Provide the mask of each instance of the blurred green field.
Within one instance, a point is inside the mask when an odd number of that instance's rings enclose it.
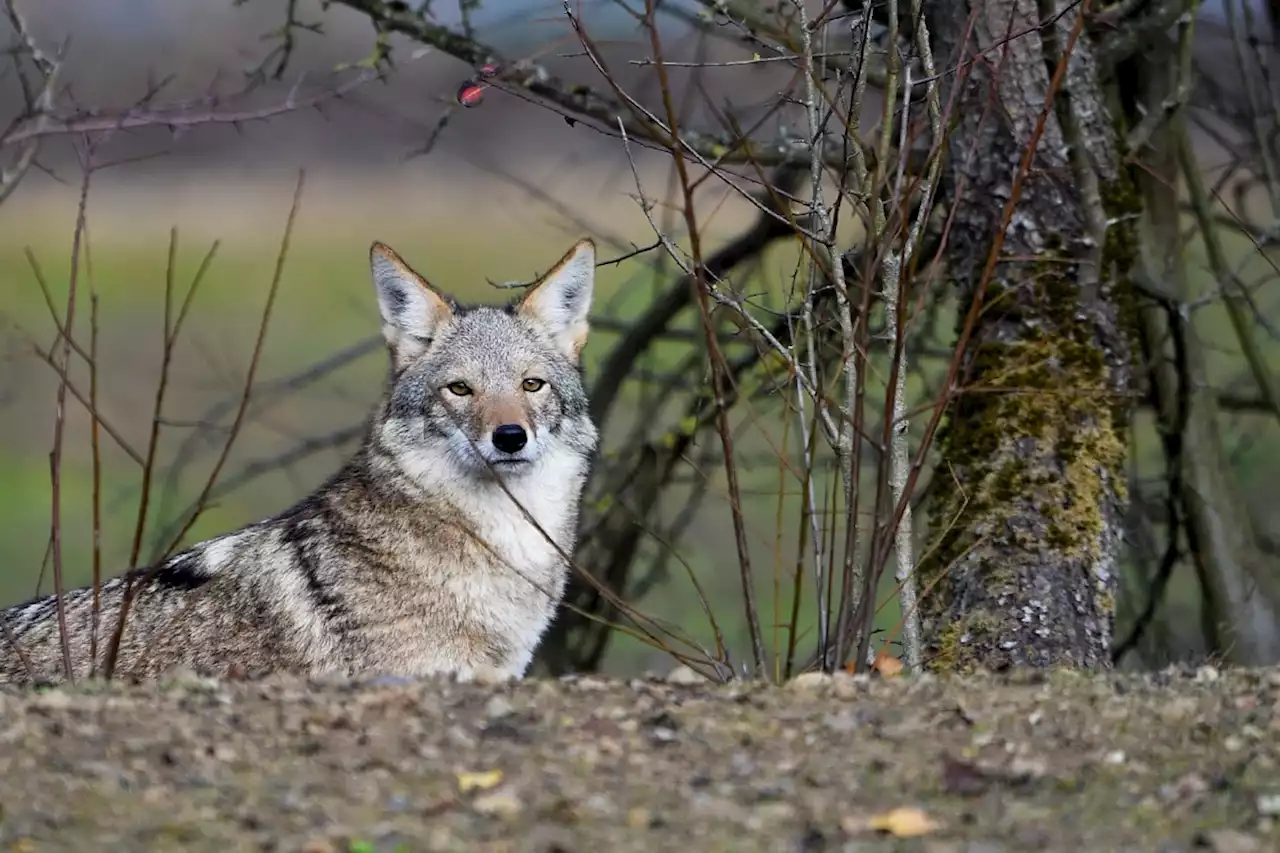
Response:
[[[378,331],[378,320],[367,268],[368,245],[375,238],[389,243],[436,285],[465,300],[496,301],[508,296],[483,281],[526,280],[555,261],[578,235],[570,225],[480,230],[454,216],[406,221],[387,215],[318,214],[304,198],[258,373],[258,384],[294,373]],[[47,558],[51,498],[49,464],[57,378],[31,351],[31,342],[48,348],[55,329],[25,252],[33,253],[61,314],[68,287],[74,211],[70,192],[60,208],[20,220],[6,207],[6,228],[0,229],[1,334],[6,350],[0,459],[0,605],[13,603],[53,588]],[[172,367],[142,563],[157,553],[156,532],[169,527],[199,492],[221,446],[215,433],[171,489],[167,470],[190,433],[212,404],[237,400],[269,287],[288,204],[288,186],[270,187],[271,203],[255,211],[259,228],[207,221],[217,216],[172,217],[179,229],[175,289],[179,301],[221,224],[231,226],[197,294]],[[130,204],[107,191],[90,204],[89,250],[78,276],[77,343],[89,347],[89,293],[98,294],[100,408],[104,416],[140,455],[145,452],[161,356],[169,228],[155,211],[146,211],[130,224]],[[228,475],[363,418],[382,387],[386,358],[379,350],[282,402],[258,399],[223,471]],[[69,399],[62,483],[62,545],[66,584],[77,585],[91,580],[93,478],[88,417]],[[282,509],[339,465],[346,447],[326,450],[284,470],[272,472],[218,500],[189,533],[190,542]],[[726,502],[713,495],[702,514],[708,518],[680,549],[680,558],[699,574],[734,649],[745,648]],[[140,495],[140,467],[102,434],[102,572],[113,575],[127,566]],[[640,262],[603,267],[598,272],[596,309],[622,320],[642,310],[660,281]],[[678,561],[673,563],[672,580],[641,604],[645,611],[687,628],[704,620]],[[646,661],[667,665],[634,642],[621,642],[612,663],[630,670]],[[784,282],[795,250],[785,246],[764,261],[762,278]],[[616,331],[597,330],[585,353],[588,375],[616,337]],[[772,501],[751,500],[752,530],[773,530]],[[673,368],[684,356],[684,345],[659,350],[651,369]],[[776,465],[770,471],[746,473],[746,488],[777,488]],[[763,614],[772,619],[773,581],[766,566],[759,583]],[[636,415],[624,397],[612,433],[623,437]],[[87,394],[87,372],[77,360],[73,383]],[[772,532],[752,545],[773,552]],[[601,246],[602,258],[625,252]],[[794,558],[784,550],[783,571]],[[709,642],[709,631],[693,630]]]
[[[77,341],[88,347],[88,293],[99,294],[100,403],[104,415],[140,453],[145,451],[160,361],[164,286],[170,224],[180,228],[176,284],[182,294],[215,234],[227,235],[197,296],[173,367],[143,561],[154,553],[156,531],[169,526],[200,490],[220,446],[216,433],[169,489],[165,474],[195,423],[217,402],[235,401],[240,391],[274,266],[292,187],[278,181],[259,190],[254,205],[228,214],[215,199],[203,208],[186,193],[166,216],[163,188],[145,207],[126,191],[109,188],[92,197],[88,261],[80,272]],[[504,210],[482,226],[448,212],[467,188],[444,188],[442,202],[351,192],[350,182],[334,181],[303,202],[258,376],[259,383],[289,375],[377,331],[378,321],[367,269],[368,245],[375,238],[389,243],[435,284],[466,300],[495,301],[504,297],[483,281],[526,280],[555,261],[583,230],[560,219]],[[25,254],[28,246],[39,262],[60,312],[66,300],[75,195],[68,190],[56,203],[0,207],[0,344],[6,353],[0,388],[0,604],[15,603],[52,587],[46,561],[50,515],[49,457],[57,382],[54,373],[30,354],[29,340],[47,348],[55,330]],[[636,605],[710,645],[712,635],[681,561],[696,573],[738,661],[749,651],[723,476],[713,470],[710,496],[661,584]],[[295,396],[257,401],[224,471],[228,475],[361,419],[381,390],[386,361],[376,351]],[[767,640],[784,639],[771,625],[790,613],[799,495],[790,476],[778,526],[779,465],[750,465],[742,473],[758,600]],[[193,541],[279,511],[339,465],[345,449],[336,447],[264,476],[218,500],[186,538]],[[78,403],[68,404],[62,531],[66,583],[76,585],[90,581],[92,476],[88,421]],[[1235,471],[1264,531],[1273,529],[1280,514],[1265,496],[1280,467],[1280,434],[1272,421],[1250,415],[1224,418]],[[126,568],[139,500],[139,467],[102,435],[103,573],[110,575]],[[637,314],[665,281],[637,261],[599,269],[597,311],[622,320]],[[1242,370],[1222,310],[1211,306],[1197,319],[1212,356],[1214,381],[1228,385]],[[767,255],[747,285],[752,291],[787,286],[794,271],[795,248],[784,243]],[[759,458],[783,440],[776,419],[753,423],[749,411],[740,418],[740,452]],[[618,637],[606,665],[617,673],[670,663],[633,640]],[[597,216],[601,228],[643,245],[651,238],[638,212],[610,205]],[[1144,478],[1158,471],[1161,451],[1147,417],[1136,432],[1135,463]],[[636,419],[680,416],[635,408],[634,397],[624,397],[605,445],[609,453]],[[812,558],[805,560],[801,650],[813,643]],[[1171,606],[1194,619],[1195,587],[1184,571],[1171,592]],[[893,629],[900,614],[888,579],[880,590],[879,626]],[[586,349],[588,376],[617,334],[598,329]],[[674,367],[688,350],[670,344],[657,352],[655,369]],[[1246,278],[1269,272],[1266,260],[1254,256],[1245,265]],[[725,217],[711,243],[733,233],[734,218]],[[89,388],[82,364],[73,374],[77,388]],[[1230,248],[1242,259],[1251,247],[1238,240]],[[1266,343],[1273,364],[1280,363],[1275,340]],[[601,246],[602,258],[625,251]],[[925,388],[913,382],[916,401]]]

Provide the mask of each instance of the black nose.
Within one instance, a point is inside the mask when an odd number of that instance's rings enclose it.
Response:
[[[492,442],[497,449],[505,453],[515,453],[524,448],[527,442],[527,435],[525,429],[518,424],[507,424],[496,427],[492,436]]]

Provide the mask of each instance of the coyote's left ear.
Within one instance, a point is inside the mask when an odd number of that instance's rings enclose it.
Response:
[[[583,239],[576,244],[555,266],[533,285],[520,304],[519,314],[537,323],[547,330],[563,353],[573,359],[577,358],[588,334],[588,318],[592,295],[595,264],[595,246],[591,239]]]

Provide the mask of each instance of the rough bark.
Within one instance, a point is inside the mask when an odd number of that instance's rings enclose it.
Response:
[[[939,439],[944,473],[930,513],[937,550],[922,569],[924,582],[941,577],[922,603],[931,665],[938,670],[1030,666],[1109,667],[1118,556],[1126,501],[1125,472],[1133,318],[1129,270],[1136,248],[1133,216],[1139,199],[1121,166],[1119,133],[1107,112],[1087,37],[1076,43],[1017,202],[967,350],[960,391]],[[937,52],[952,67],[981,53],[966,75],[957,75],[956,123],[949,136],[946,192],[955,211],[945,259],[965,307],[978,288],[1023,156],[1043,112],[1050,81],[1081,8],[1064,0],[936,0],[927,7]],[[960,46],[972,11],[973,37]]]

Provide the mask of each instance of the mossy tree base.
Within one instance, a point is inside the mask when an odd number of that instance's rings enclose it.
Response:
[[[1011,666],[1109,667],[1117,567],[1125,502],[1126,427],[1130,409],[1132,298],[1127,275],[1136,250],[1132,211],[1137,199],[1120,166],[1118,132],[1107,116],[1088,45],[1082,37],[1072,54],[1054,112],[1049,116],[1005,235],[999,263],[985,289],[984,306],[966,352],[963,388],[939,436],[942,465],[930,515],[937,548],[921,570],[922,582],[940,579],[922,602],[930,664],[936,670],[1002,669]],[[955,207],[947,261],[966,310],[980,281],[1024,152],[1040,119],[1051,73],[1078,11],[1063,15],[1055,28],[1034,29],[1044,12],[1034,0],[936,0],[929,9],[938,54],[954,65],[972,8],[978,9],[969,53],[982,53],[961,85],[949,147],[949,200]]]

